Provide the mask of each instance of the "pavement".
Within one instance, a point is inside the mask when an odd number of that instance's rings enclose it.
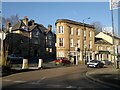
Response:
[[[105,66],[104,68],[98,68],[91,70],[86,73],[86,76],[90,79],[96,82],[98,82],[105,85],[109,86],[115,89],[120,89],[120,69],[116,69],[113,65],[107,65],[109,66]]]

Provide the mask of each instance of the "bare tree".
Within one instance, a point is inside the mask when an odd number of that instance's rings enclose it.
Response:
[[[2,17],[2,25],[6,26],[7,21],[10,21],[13,27],[17,22],[18,24],[19,20],[18,14],[14,15],[11,16],[6,18],[4,17]]]
[[[98,21],[93,22],[91,24],[95,26],[95,35],[102,31],[102,29],[103,25]]]

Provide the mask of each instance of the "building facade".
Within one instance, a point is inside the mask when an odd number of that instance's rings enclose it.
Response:
[[[94,26],[92,25],[87,24],[74,21],[65,19],[58,19],[55,24],[56,26],[56,57],[67,57],[70,61],[71,59],[77,62],[74,63],[78,63],[78,61],[83,61],[89,59],[94,59],[94,50],[95,52],[94,43],[94,35],[95,37],[94,30]]]
[[[114,38],[111,36],[113,35],[107,32],[101,32],[99,33],[95,36],[95,38],[99,38],[100,39],[96,39],[95,44],[96,49],[95,54],[96,54],[96,58],[100,60],[109,60],[113,62],[116,60],[117,60],[117,48],[120,44],[120,38],[116,36],[114,36]],[[114,40],[114,46],[113,43],[113,38]]]
[[[21,19],[16,25],[11,27],[9,23],[6,27],[7,34],[5,40],[5,46],[4,44],[5,51],[4,49],[5,55],[6,57],[11,54],[15,54],[29,59],[29,63],[30,61],[33,62],[39,62],[35,60],[41,59],[45,60],[43,61],[45,62],[53,60],[54,57],[55,59],[55,51],[56,53],[55,44],[55,35],[52,31],[50,27],[53,27],[50,25],[48,25],[48,28],[46,28],[41,24],[35,23],[35,21],[33,20],[28,20],[28,19],[25,15],[24,19]],[[49,52],[50,56],[49,54],[49,60],[48,60],[47,56]],[[50,48],[50,52],[46,50],[49,48]],[[48,41],[49,43],[51,45],[48,45]]]
[[[104,60],[108,60],[112,61],[112,55],[110,51],[111,49],[112,51],[113,45],[112,44],[101,38],[95,38],[95,56],[96,60],[102,60],[100,61]]]
[[[46,60],[49,61],[51,61],[55,59],[56,57],[56,49],[55,45],[56,41],[56,33],[55,35],[52,31],[52,25],[48,25],[48,28],[45,32],[45,45],[46,51],[45,49],[46,53],[45,51]]]

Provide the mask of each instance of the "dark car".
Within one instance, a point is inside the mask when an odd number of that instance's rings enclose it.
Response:
[[[92,67],[99,68],[103,68],[104,65],[105,64],[98,60],[92,60],[88,62],[87,63],[87,67]]]
[[[108,60],[102,60],[102,62],[106,65],[112,65],[112,62]]]
[[[21,64],[23,61],[23,57],[19,56],[21,55],[14,54],[10,54],[9,56],[8,54],[7,61],[9,64]]]
[[[54,60],[54,61],[56,65],[60,64],[64,65],[71,64],[70,60],[69,60],[65,57],[59,57]]]
[[[23,59],[24,58],[19,55],[15,54],[10,54],[9,56],[8,54],[8,59],[15,59],[15,60],[19,59]]]

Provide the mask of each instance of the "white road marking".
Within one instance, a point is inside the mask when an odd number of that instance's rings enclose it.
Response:
[[[5,79],[3,80],[2,81],[8,82],[13,80]]]
[[[25,83],[27,81],[12,81],[15,83]]]
[[[65,88],[77,88],[74,86],[68,86]]]
[[[56,88],[63,87],[62,85],[54,84],[48,84],[47,87],[52,87]]]
[[[40,84],[42,81],[43,80],[47,77],[44,77],[39,80],[34,82],[28,83],[31,84]]]

